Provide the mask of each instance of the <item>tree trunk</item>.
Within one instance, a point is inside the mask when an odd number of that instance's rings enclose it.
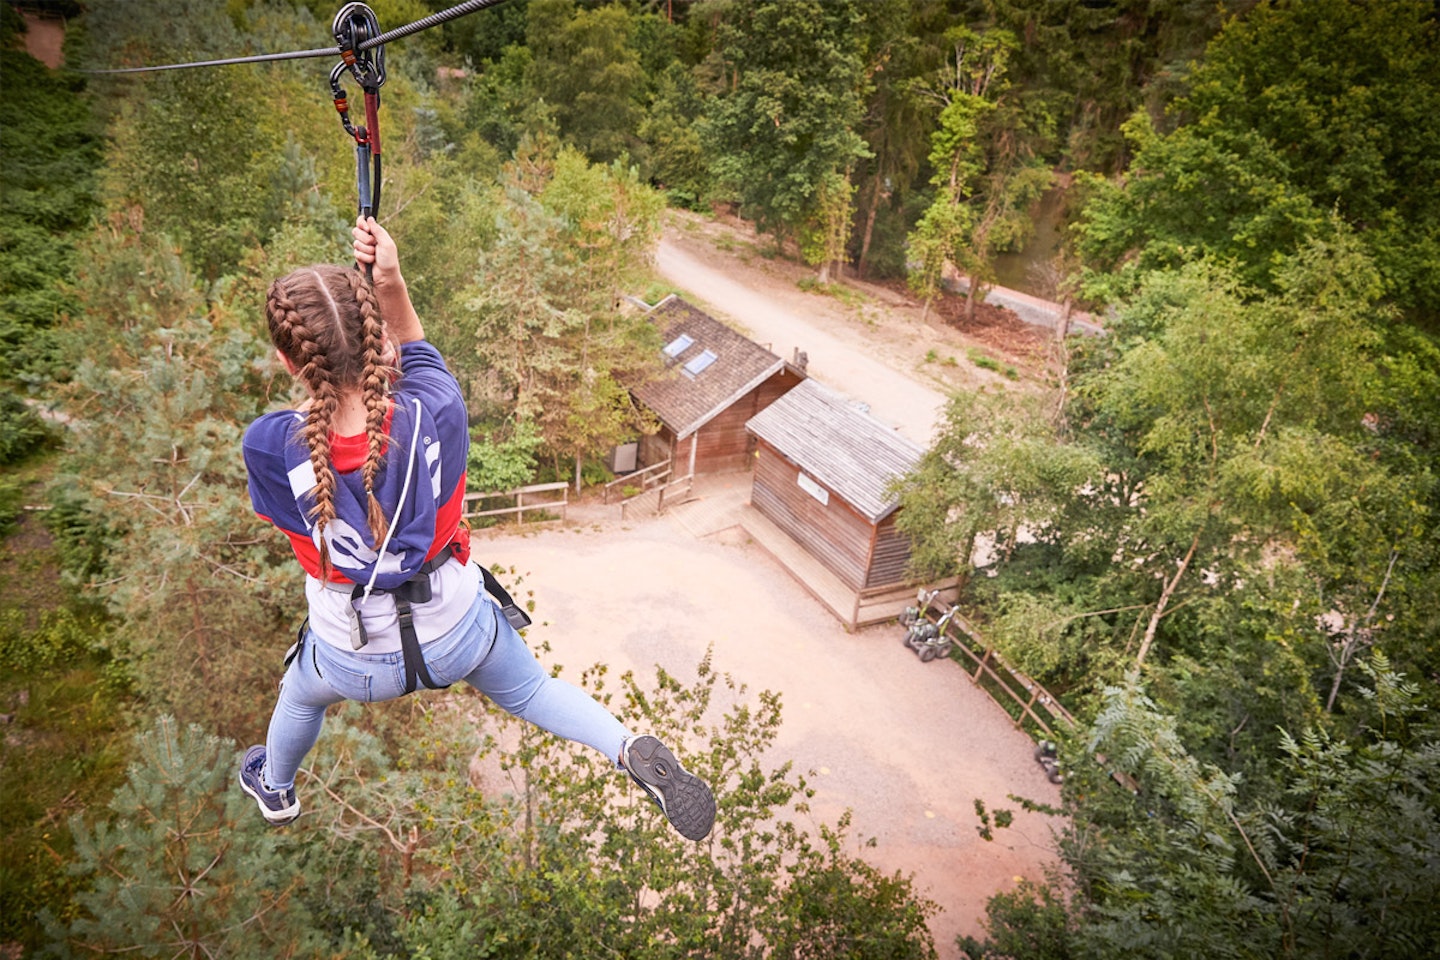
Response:
[[[1202,531],[1197,531],[1187,552],[1173,578],[1166,583],[1159,600],[1147,626],[1140,650],[1137,655],[1136,666],[1142,665],[1153,642],[1159,622],[1172,595],[1197,550]]]
[[[582,489],[582,456],[577,452],[575,460],[574,486],[576,497],[580,496]]]
[[[1337,658],[1337,667],[1324,710],[1328,713],[1332,712],[1342,682],[1342,678],[1349,661],[1353,656],[1356,644],[1356,638],[1352,626]]]
[[[870,203],[862,236],[862,243],[857,263],[857,275],[863,278],[866,274],[866,264],[868,257],[868,252],[872,241],[873,229],[876,217],[880,196],[881,184],[883,179],[877,169]]]

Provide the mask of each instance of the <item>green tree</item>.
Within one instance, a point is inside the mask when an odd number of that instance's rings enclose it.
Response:
[[[483,253],[468,305],[475,352],[493,376],[491,384],[500,413],[534,423],[551,451],[574,462],[577,489],[582,461],[647,425],[627,390],[659,365],[658,334],[641,316],[621,310],[621,291],[647,260],[657,235],[664,198],[638,180],[636,169],[621,165],[593,166],[571,148],[552,156],[537,145],[534,152],[518,154],[511,175],[534,195],[517,186],[508,189],[494,245]]]
[[[1318,957],[1322,956],[1407,957],[1423,954],[1440,931],[1431,904],[1440,891],[1436,857],[1440,804],[1435,788],[1437,732],[1417,702],[1417,687],[1400,677],[1379,654],[1365,664],[1365,726],[1347,739],[1318,728],[1283,736],[1277,751],[1282,792],[1266,803],[1246,803],[1237,796],[1238,778],[1191,756],[1169,718],[1133,679],[1109,691],[1088,736],[1075,741],[1067,775],[1061,848],[1066,873],[1051,885],[991,901],[988,943],[968,943],[969,955],[988,958],[1021,943],[1046,958],[1128,956]],[[1119,790],[1091,755],[1126,774],[1135,792]]]
[[[52,331],[60,315],[75,311],[74,301],[64,288],[75,277],[77,236],[88,223],[94,208],[95,170],[101,158],[100,138],[80,85],[53,72],[13,44],[9,31],[0,40],[0,69],[9,92],[0,102],[0,211],[0,341],[9,359],[7,378],[25,372],[32,364],[55,363]]]
[[[554,110],[563,136],[594,162],[608,163],[634,151],[636,132],[643,115],[640,101],[645,79],[635,41],[635,16],[624,4],[609,4],[589,9],[577,9],[574,0],[532,0],[528,9],[527,44],[532,56],[526,75],[529,87]]]
[[[962,588],[969,582],[981,553],[993,553],[1003,562],[1009,559],[1024,536],[1049,538],[1059,535],[1067,526],[1058,522],[1082,489],[1100,473],[1100,464],[1085,447],[1058,443],[1053,427],[1038,404],[1021,401],[1007,393],[960,393],[953,394],[946,408],[943,428],[914,471],[898,485],[902,510],[896,524],[911,540],[910,574],[917,582],[957,575]]]
[[[1212,256],[1235,262],[1245,282],[1264,286],[1274,282],[1275,256],[1295,253],[1308,239],[1332,237],[1336,217],[1357,233],[1383,279],[1387,295],[1411,317],[1433,322],[1440,262],[1439,128],[1436,26],[1428,4],[1405,0],[1378,6],[1341,0],[1261,4],[1245,16],[1232,18],[1210,45],[1173,109],[1179,126],[1167,133],[1139,114],[1126,127],[1136,152],[1124,184],[1091,183],[1095,191],[1079,227],[1081,249],[1098,272],[1120,268],[1118,279],[1132,283],[1136,274]],[[1115,280],[1096,273],[1092,290],[1115,289]]]
[[[261,411],[265,382],[255,362],[270,353],[253,333],[255,307],[216,302],[207,309],[198,286],[163,238],[120,229],[98,235],[86,250],[89,265],[79,292],[85,314],[69,339],[79,360],[63,397],[72,424],[57,483],[96,523],[89,536],[110,539],[101,570],[90,584],[116,618],[116,649],[134,661],[141,688],[153,704],[232,734],[259,726],[290,618],[280,597],[292,590],[288,559],[250,509],[238,447],[245,422]],[[230,689],[245,707],[214,701],[215,689]]]
[[[79,816],[70,821],[76,844],[75,871],[90,882],[76,897],[74,918],[50,921],[54,954],[65,957],[117,952],[146,957],[199,957],[248,955],[258,950],[285,956],[309,954],[324,948],[310,921],[302,896],[310,880],[296,867],[294,852],[299,845],[289,834],[268,829],[233,781],[239,759],[233,744],[161,716],[152,729],[136,737],[128,779],[109,803],[109,818],[88,827]]]
[[[723,72],[701,132],[720,186],[741,202],[742,212],[781,240],[798,239],[806,230],[829,219],[821,201],[840,202],[836,184],[848,180],[854,162],[867,152],[856,130],[869,84],[864,74],[866,4],[846,0],[825,3],[818,0],[760,0],[731,7],[722,23],[716,50]]]
[[[1007,98],[1007,64],[1020,43],[1005,31],[977,32],[965,27],[953,27],[944,34],[953,51],[938,76],[913,88],[940,105],[937,130],[931,136],[932,183],[936,188],[936,196],[910,236],[909,247],[919,266],[910,285],[929,305],[939,293],[945,265],[951,264],[967,276],[966,318],[973,319],[975,307],[993,274],[990,262],[994,251],[1018,246],[1032,229],[1027,211],[1050,184],[1052,175],[1031,149],[1034,133],[1026,129],[1026,118]]]

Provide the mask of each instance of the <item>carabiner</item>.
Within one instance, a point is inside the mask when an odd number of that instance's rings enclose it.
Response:
[[[348,135],[358,140],[360,135],[352,124],[349,115],[349,104],[347,91],[340,83],[340,77],[347,71],[347,65],[343,62],[336,64],[330,75],[330,83],[333,101],[343,127]]]

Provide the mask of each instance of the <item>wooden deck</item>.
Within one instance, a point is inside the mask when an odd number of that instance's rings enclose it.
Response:
[[[752,476],[748,472],[698,477],[691,495],[666,507],[666,517],[697,539],[739,526],[760,547],[775,560],[848,629],[896,620],[905,607],[915,602],[915,587],[903,586],[860,594],[852,589],[777,525],[764,516],[749,503]],[[952,587],[944,596],[948,600],[953,592]]]
[[[850,630],[873,624],[895,621],[906,606],[915,602],[915,591],[913,587],[901,585],[885,590],[857,593],[828,569],[783,530],[747,503],[740,510],[741,525],[756,543],[778,562],[813,596]]]

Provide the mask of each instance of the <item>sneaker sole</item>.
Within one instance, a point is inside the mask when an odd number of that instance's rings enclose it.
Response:
[[[669,749],[653,737],[643,736],[634,741],[626,752],[626,766],[631,775],[658,800],[663,813],[680,834],[693,841],[702,840],[708,835],[713,824],[716,809],[713,794],[704,781],[684,769]]]
[[[300,814],[298,799],[292,810],[284,812],[276,812],[267,807],[263,800],[245,781],[242,773],[238,778],[242,791],[253,799],[267,823],[273,826],[280,826],[288,824],[297,819]]]

